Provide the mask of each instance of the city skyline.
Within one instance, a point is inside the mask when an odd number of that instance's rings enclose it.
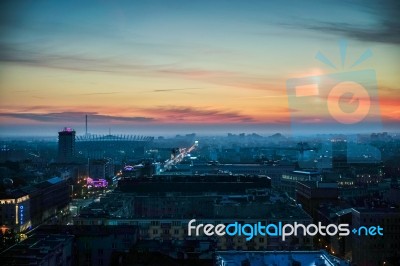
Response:
[[[167,6],[160,1],[138,2],[77,2],[15,1],[1,4],[0,44],[0,135],[52,135],[65,126],[74,127],[79,135],[85,132],[84,116],[89,115],[89,131],[94,133],[117,132],[137,132],[141,134],[192,133],[205,133],[290,131],[292,110],[288,103],[286,84],[288,79],[367,69],[373,69],[376,73],[382,131],[399,130],[400,114],[397,108],[400,97],[398,72],[400,59],[399,7],[395,0],[377,4],[373,1],[349,1],[341,4],[333,1],[299,3],[295,1],[272,2],[206,1],[196,2],[170,1]],[[300,116],[297,122],[320,124],[328,123],[325,116],[315,118],[317,109],[311,108],[310,112]],[[339,67],[335,70],[314,58],[319,51]],[[347,57],[342,68],[339,41],[347,39]],[[350,67],[367,50],[371,50],[374,55],[358,66]],[[368,130],[368,122],[364,127]]]

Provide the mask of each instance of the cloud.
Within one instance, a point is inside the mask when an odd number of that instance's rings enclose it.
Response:
[[[357,9],[365,12],[373,17],[372,21],[374,18],[376,21],[373,25],[355,24],[351,21],[332,22],[316,20],[308,20],[304,19],[295,21],[290,23],[277,23],[281,26],[296,29],[303,29],[320,32],[320,33],[337,35],[341,37],[346,36],[346,37],[362,41],[395,44],[400,44],[400,2],[397,0],[391,0],[387,1],[373,1],[347,2],[348,5],[343,8]]]
[[[197,123],[204,123],[208,122],[215,123],[240,122],[250,123],[255,122],[254,118],[248,115],[244,115],[236,111],[227,110],[223,110],[215,108],[205,107],[204,108],[183,106],[158,106],[160,107],[154,108],[141,109],[145,112],[151,114],[158,115],[170,122],[174,122]]]
[[[0,113],[0,117],[7,117],[21,119],[25,119],[37,122],[52,123],[56,122],[59,123],[65,121],[71,121],[75,122],[77,121],[84,120],[85,115],[89,115],[91,122],[99,123],[116,122],[151,122],[156,120],[154,118],[138,116],[134,117],[115,116],[109,115],[105,115],[99,114],[95,112],[88,113],[84,112],[56,112],[54,113]]]
[[[154,92],[164,92],[179,91],[194,90],[200,90],[203,88],[182,88],[180,89],[158,89],[151,91]]]
[[[61,111],[45,112],[42,106],[35,106],[35,107],[24,109],[24,111],[18,110],[10,110],[1,112],[0,117],[28,120],[33,122],[52,123],[69,122],[84,121],[85,115],[88,115],[90,121],[94,123],[136,123],[136,122],[169,124],[176,123],[198,124],[199,123],[234,123],[238,122],[245,123],[252,123],[256,120],[251,116],[242,114],[237,111],[207,107],[202,108],[198,107],[180,106],[162,106],[147,108],[137,108],[133,107],[128,109],[132,112],[140,113],[140,116],[130,116],[106,115],[91,111],[86,112],[66,111]]]
[[[357,27],[353,25],[346,23],[320,22],[313,25],[302,25],[308,29],[338,35],[342,35],[362,41],[375,42],[387,43],[396,44],[400,44],[400,22],[397,26],[394,21],[388,21],[375,28],[367,28]]]
[[[93,93],[84,93],[79,95],[106,95],[117,94],[121,92],[100,92],[96,93],[97,92]]]
[[[132,59],[126,63],[124,59],[113,56],[103,56],[91,55],[87,53],[75,53],[67,52],[61,53],[52,47],[44,48],[36,43],[0,42],[0,62],[8,62],[31,66],[58,69],[79,72],[93,72],[122,75],[152,77],[179,78],[193,80],[198,80],[213,84],[245,89],[280,91],[276,88],[276,84],[280,80],[277,78],[251,75],[247,73],[215,69],[206,69],[199,67],[190,67],[180,66],[176,63],[164,64],[149,64],[138,59]],[[179,88],[175,89],[168,89],[168,91],[189,90],[196,90],[201,88],[188,88],[182,89]],[[157,89],[152,92],[166,92],[166,89]]]

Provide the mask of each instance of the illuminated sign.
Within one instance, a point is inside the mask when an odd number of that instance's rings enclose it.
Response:
[[[92,187],[96,187],[97,188],[101,187],[103,188],[108,186],[108,182],[104,179],[93,179],[88,177],[87,180],[87,184],[88,188]]]
[[[128,165],[124,167],[124,170],[127,171],[131,171],[135,168],[132,166]]]
[[[23,225],[24,223],[24,206],[20,205],[22,206],[19,206],[19,221],[20,225]]]

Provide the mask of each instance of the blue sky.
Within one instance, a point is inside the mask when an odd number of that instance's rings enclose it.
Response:
[[[373,50],[373,56],[359,67],[351,70],[372,69],[376,70],[381,118],[389,129],[398,129],[400,114],[397,109],[399,101],[400,24],[399,3],[394,1],[141,1],[5,1],[0,4],[0,135],[21,134],[49,134],[65,126],[75,127],[82,134],[84,115],[89,113],[92,131],[97,132],[107,131],[111,127],[117,132],[129,132],[133,130],[149,134],[155,131],[171,132],[178,128],[184,132],[202,131],[212,133],[218,124],[219,131],[261,131],[290,129],[293,113],[286,92],[287,79],[333,73],[331,69],[314,58],[319,51],[336,63],[340,63],[338,42],[344,39],[348,41],[347,64],[341,71],[348,71],[348,64],[355,61],[367,49]],[[323,124],[329,122],[311,109],[299,116],[302,121],[319,121]]]

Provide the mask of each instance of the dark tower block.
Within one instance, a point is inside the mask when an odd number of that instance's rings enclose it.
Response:
[[[59,136],[58,137],[58,161],[61,163],[69,163],[73,161],[75,156],[75,136],[76,132],[72,129],[70,128],[64,128],[62,131],[58,132]]]

